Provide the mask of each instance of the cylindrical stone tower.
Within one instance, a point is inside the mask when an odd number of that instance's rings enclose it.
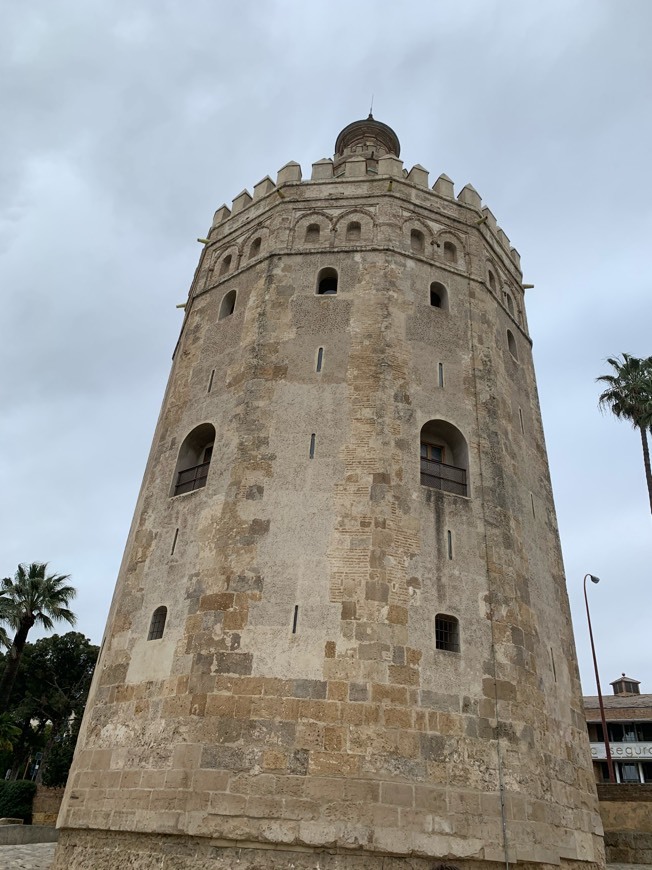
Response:
[[[518,254],[470,185],[454,197],[452,181],[442,174],[430,190],[425,168],[403,170],[396,133],[371,117],[347,126],[337,138],[335,159],[315,162],[309,182],[294,162],[217,211],[189,294],[184,323],[131,530],[60,819],[56,870],[247,868],[373,870],[430,867],[434,861],[587,867],[604,864],[601,832],[524,305]]]

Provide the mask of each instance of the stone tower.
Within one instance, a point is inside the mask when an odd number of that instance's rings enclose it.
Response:
[[[293,161],[216,212],[190,291],[184,322],[132,525],[60,819],[56,870],[243,868],[374,870],[430,868],[434,862],[603,866],[601,833],[523,298],[519,256],[471,185],[454,195],[452,180],[442,174],[431,189],[423,166],[403,169],[397,135],[371,117],[348,125],[337,138],[335,158],[316,161],[309,181]]]

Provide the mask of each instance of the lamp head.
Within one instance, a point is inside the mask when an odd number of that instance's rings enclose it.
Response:
[[[600,578],[596,576],[589,574],[589,575],[591,582],[595,583],[596,584],[600,582]]]

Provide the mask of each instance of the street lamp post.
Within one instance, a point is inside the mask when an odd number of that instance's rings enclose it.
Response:
[[[584,594],[589,631],[598,697],[603,733],[610,784],[616,782],[611,753],[600,683],[597,660],[592,630],[588,600],[586,582],[588,578],[594,583],[598,584],[599,578],[590,574],[586,574],[584,578]]]

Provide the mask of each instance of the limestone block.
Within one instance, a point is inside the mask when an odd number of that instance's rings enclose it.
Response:
[[[265,176],[261,181],[254,185],[253,190],[253,199],[258,200],[274,190],[277,187],[269,176]]]
[[[487,227],[494,232],[497,232],[497,223],[495,217],[488,207],[482,207],[482,214],[484,218],[487,218],[485,222]]]
[[[333,177],[333,163],[332,159],[324,158],[312,164],[312,171],[311,180],[318,180],[329,179]]]
[[[503,245],[509,250],[511,247],[510,240],[501,228],[498,228],[497,233],[498,238]]]
[[[457,197],[459,201],[472,206],[478,209],[480,209],[482,205],[482,201],[480,196],[473,186],[471,184],[467,184],[460,192]]]
[[[231,210],[224,204],[215,212],[212,225],[214,227],[228,219],[231,215]]]
[[[294,161],[290,161],[280,169],[277,175],[277,186],[287,183],[300,182],[302,178],[301,165]]]
[[[521,258],[519,253],[514,247],[510,247],[510,254],[512,259],[520,270],[521,266]]]
[[[440,195],[450,199],[454,199],[454,182],[445,174],[441,174],[433,186],[433,190]]]
[[[252,201],[252,197],[246,189],[239,194],[234,199],[232,203],[232,214],[235,214],[241,211],[249,205]]]
[[[378,175],[388,175],[394,177],[403,177],[403,161],[396,157],[388,154],[382,157],[378,160]]]
[[[351,158],[344,163],[344,175],[347,177],[362,177],[366,176],[366,158],[360,156]]]
[[[419,164],[415,164],[409,172],[408,175],[408,181],[419,186],[428,187],[428,181],[429,173],[424,167]]]

